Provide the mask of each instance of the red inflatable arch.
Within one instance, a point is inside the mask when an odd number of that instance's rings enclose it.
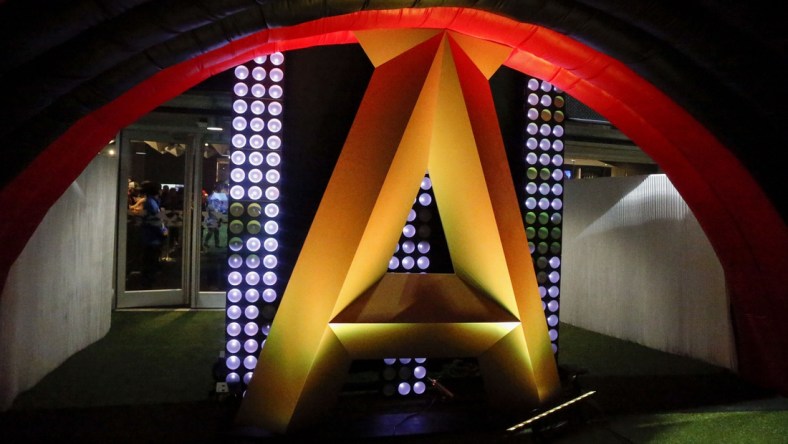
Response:
[[[734,317],[740,373],[749,378],[788,393],[788,352],[784,343],[788,333],[788,324],[781,316],[788,314],[784,275],[787,269],[788,235],[783,221],[753,178],[720,142],[681,107],[621,63],[563,35],[538,26],[522,23],[479,10],[460,8],[364,11],[256,33],[157,73],[102,108],[81,119],[34,160],[32,164],[0,192],[0,208],[4,208],[6,221],[14,221],[14,229],[2,221],[1,242],[5,250],[0,267],[1,281],[46,212],[98,152],[120,130],[159,105],[209,77],[258,55],[313,46],[354,43],[353,30],[389,28],[444,28],[514,47],[506,66],[551,82],[605,116],[639,145],[662,167],[700,221],[724,268]],[[51,178],[45,186],[38,185],[41,174]],[[23,227],[16,223],[22,219],[29,222]]]

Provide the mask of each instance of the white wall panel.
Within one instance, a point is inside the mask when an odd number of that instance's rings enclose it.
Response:
[[[561,303],[561,321],[597,332],[628,340],[660,350],[696,358],[728,368],[734,368],[735,362],[732,331],[723,272],[720,263],[693,214],[665,175],[653,175],[568,181],[565,186],[563,272]]]
[[[17,394],[31,387],[70,356],[104,336],[109,331],[113,292],[113,275],[117,174],[117,158],[101,155],[96,158],[50,210],[11,269],[0,300],[0,410],[8,409]]]

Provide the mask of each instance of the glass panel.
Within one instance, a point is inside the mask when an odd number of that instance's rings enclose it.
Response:
[[[154,140],[131,140],[128,185],[125,287],[126,291],[170,289],[182,288],[183,270],[183,212],[186,144]]]
[[[227,256],[228,202],[228,154],[229,146],[225,144],[211,144],[207,143],[203,146],[202,155],[202,187],[201,206],[202,216],[201,221],[202,231],[200,243],[200,267],[199,290],[204,292],[219,291],[226,291],[226,284],[225,273]]]

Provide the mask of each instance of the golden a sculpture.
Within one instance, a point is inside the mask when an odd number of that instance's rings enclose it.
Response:
[[[477,357],[491,406],[514,413],[528,411],[558,394],[559,381],[523,225],[493,103],[488,80],[512,51],[508,47],[443,30],[359,31],[356,36],[376,68],[296,264],[236,421],[282,434],[312,425],[336,400],[352,360],[398,356],[449,357]],[[429,170],[455,273],[451,274],[387,274],[388,263],[425,172]]]

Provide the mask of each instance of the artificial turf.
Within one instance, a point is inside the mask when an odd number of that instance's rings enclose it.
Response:
[[[334,425],[310,437],[371,441],[378,442],[413,442],[708,443],[726,442],[788,443],[788,399],[749,384],[727,370],[692,359],[664,353],[562,323],[559,362],[562,371],[576,375],[571,389],[580,392],[596,391],[573,418],[550,427],[509,434],[478,415],[486,411],[480,382],[472,360],[445,360],[433,363],[446,385],[457,392],[457,399],[435,401],[434,395],[399,401],[375,393],[376,376],[367,369],[350,373],[347,386],[351,388],[328,414]],[[224,311],[169,310],[165,311],[120,311],[113,313],[111,330],[105,338],[78,352],[31,389],[19,395],[10,410],[0,415],[3,442],[173,442],[266,442],[277,439],[241,433],[231,423],[238,399],[216,396],[214,369],[224,342]],[[397,426],[443,418],[443,428],[433,429],[433,433],[370,438],[342,424],[342,417],[370,422],[376,413],[392,421],[391,434],[398,433]]]

